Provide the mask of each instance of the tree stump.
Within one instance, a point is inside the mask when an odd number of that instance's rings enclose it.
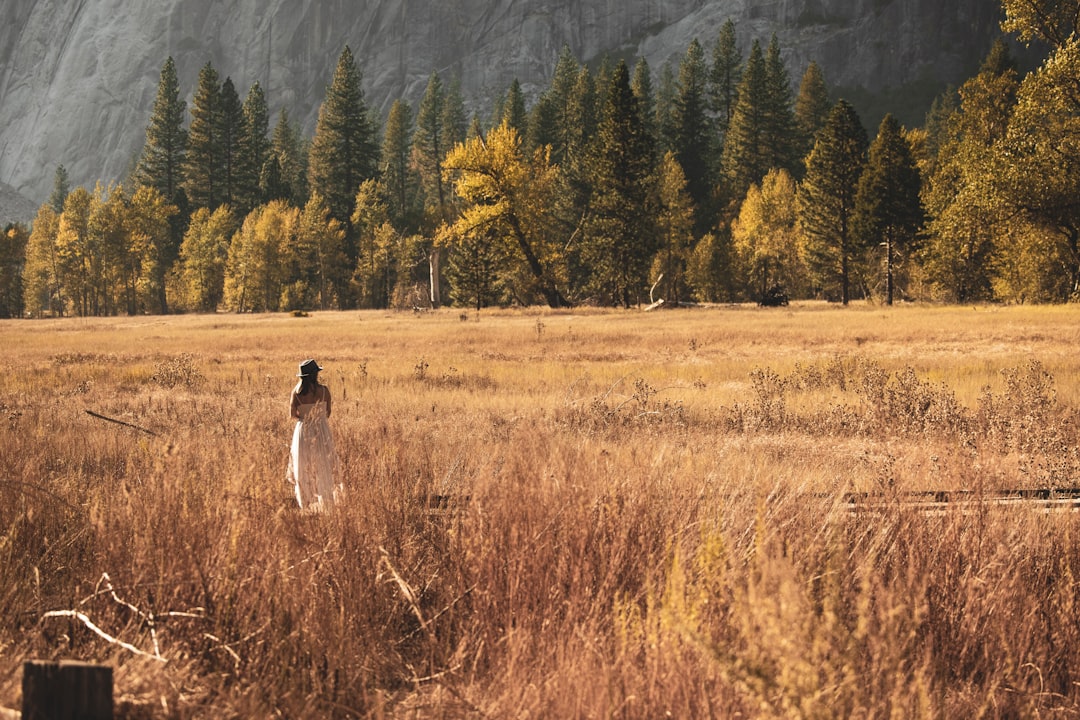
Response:
[[[23,699],[21,720],[114,720],[112,667],[73,661],[26,661],[24,665],[22,688]]]

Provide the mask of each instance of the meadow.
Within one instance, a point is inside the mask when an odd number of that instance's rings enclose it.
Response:
[[[1001,491],[1080,487],[1080,306],[964,307],[801,304],[777,310],[745,306],[657,311],[334,312],[294,315],[215,315],[0,322],[0,707],[19,708],[21,663],[28,658],[85,659],[114,666],[118,718],[960,718],[1080,718],[1080,513],[992,502]],[[287,405],[299,361],[317,358],[331,392],[341,498],[322,514],[299,513],[284,474],[291,428]],[[910,499],[936,490],[965,491],[973,501],[928,512]]]

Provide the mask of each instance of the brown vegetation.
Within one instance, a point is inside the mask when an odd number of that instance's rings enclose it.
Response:
[[[4,321],[0,401],[0,706],[18,707],[20,663],[27,658],[79,658],[113,664],[122,715],[165,718],[278,717],[1075,717],[1079,715],[1080,514],[978,504],[929,516],[901,502],[907,491],[1063,487],[1079,484],[1080,318],[1077,308],[838,308],[804,305],[781,310],[733,308],[665,312],[385,313]],[[333,418],[344,501],[322,516],[298,513],[284,479],[290,424],[286,407],[296,362],[314,355],[335,397]],[[842,498],[850,491],[875,493],[874,511],[846,511]]]

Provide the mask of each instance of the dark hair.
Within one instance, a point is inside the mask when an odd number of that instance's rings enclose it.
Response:
[[[318,387],[317,372],[312,374],[301,376],[299,386],[297,392],[298,395],[306,395],[315,390]]]

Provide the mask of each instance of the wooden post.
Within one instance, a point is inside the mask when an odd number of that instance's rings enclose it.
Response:
[[[23,697],[22,720],[114,720],[112,667],[73,661],[26,661],[24,665],[22,688]]]

